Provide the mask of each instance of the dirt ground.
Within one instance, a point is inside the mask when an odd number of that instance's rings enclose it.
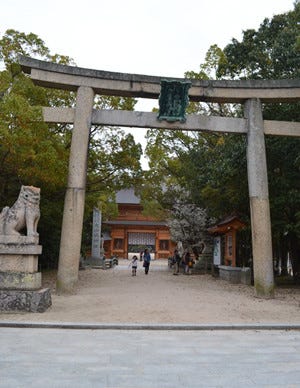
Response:
[[[58,296],[55,292],[55,273],[43,273],[43,286],[52,288],[52,307],[43,313],[24,313],[12,314],[4,313],[0,314],[0,321],[50,322],[107,323],[194,323],[202,324],[217,323],[300,323],[300,288],[276,288],[276,298],[269,300],[263,300],[255,297],[253,287],[242,285],[233,285],[207,274],[195,275],[188,276],[181,273],[177,276],[173,276],[173,271],[168,268],[167,261],[155,261],[151,263],[149,274],[145,275],[140,262],[136,277],[132,277],[128,260],[121,260],[115,268],[106,270],[89,268],[79,272],[79,280],[76,293],[68,296]]]

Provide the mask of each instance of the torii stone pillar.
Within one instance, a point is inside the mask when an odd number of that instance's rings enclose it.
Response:
[[[248,141],[247,150],[248,179],[251,217],[252,243],[254,274],[254,284],[257,297],[274,297],[274,282],[273,267],[272,244],[270,214],[267,170],[266,155],[264,133],[264,126],[262,114],[261,103],[259,99],[251,99],[246,101],[245,106],[245,116],[248,120],[248,132],[247,137]]]
[[[62,227],[57,281],[57,293],[72,293],[78,280],[78,272],[80,255],[85,198],[87,163],[89,139],[91,125],[94,96],[94,92],[91,87],[79,86],[77,93],[75,116],[72,137],[69,164],[68,184],[65,196],[65,200]]]

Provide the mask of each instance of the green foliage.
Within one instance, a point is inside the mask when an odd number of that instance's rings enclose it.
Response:
[[[284,14],[276,15],[271,19],[266,18],[257,31],[253,30],[247,30],[243,32],[243,39],[240,43],[237,39],[232,39],[232,43],[226,46],[224,52],[227,60],[218,65],[217,76],[228,76],[231,78],[256,78],[267,79],[296,78],[300,78],[300,52],[299,47],[300,25],[300,3],[296,1],[294,10]]]
[[[143,200],[141,200],[141,204],[143,207],[143,215],[149,217],[153,218],[157,220],[165,220],[167,215],[166,211],[161,204],[155,199],[148,199],[144,196]]]
[[[218,66],[217,74],[234,78],[280,79],[291,78],[300,79],[300,51],[299,47],[300,27],[300,4],[297,0],[294,5],[294,10],[280,15],[275,15],[271,20],[265,19],[257,31],[251,30],[244,31],[243,38],[241,42],[234,39],[224,50],[226,61]],[[300,206],[300,185],[299,174],[300,138],[268,137],[266,141],[271,213],[273,235],[274,239],[274,256],[285,260],[288,250],[292,259],[294,276],[300,279],[300,235],[298,214]],[[264,120],[300,121],[300,102],[292,104],[266,104],[263,108]]]
[[[231,213],[237,213],[250,225],[246,154],[246,137],[238,135],[225,135],[171,131],[151,130],[148,134],[147,154],[150,159],[151,179],[155,186],[156,199],[169,208],[180,198],[185,198],[185,201],[208,210],[208,215],[220,218]],[[186,78],[205,80],[215,78],[246,79],[244,78],[259,79],[300,78],[300,63],[299,39],[300,35],[300,4],[297,0],[294,10],[285,14],[274,16],[271,20],[265,19],[257,31],[253,30],[244,31],[241,43],[235,39],[222,50],[215,45],[211,46],[205,58],[205,63],[200,66],[199,72],[191,71],[185,73]],[[300,138],[270,137],[266,139],[274,247],[276,241],[284,242],[293,256],[300,262],[299,237],[300,182],[299,178]],[[300,121],[300,103],[292,104],[264,104],[263,109],[264,119],[272,120]],[[207,115],[242,117],[243,107],[236,105],[191,103],[187,112]],[[249,244],[249,229],[244,237],[244,244]],[[158,188],[162,181],[165,186],[163,191]],[[283,256],[283,249],[274,253]],[[297,235],[298,244],[294,242]]]
[[[185,77],[188,78],[202,80],[216,79],[219,76],[216,74],[216,70],[220,65],[228,63],[226,57],[223,51],[215,44],[210,46],[210,47],[206,54],[204,63],[200,65],[200,72],[189,71],[185,73]]]
[[[72,126],[55,124],[47,125],[43,122],[41,106],[64,107],[75,107],[76,95],[72,92],[44,88],[35,86],[27,75],[23,74],[17,62],[19,54],[66,65],[76,65],[70,57],[58,54],[51,55],[43,40],[33,33],[27,34],[11,29],[6,31],[0,40],[0,64],[3,69],[0,73],[0,208],[7,205],[11,206],[16,199],[21,185],[33,185],[41,188],[41,219],[39,223],[40,243],[44,246],[41,261],[43,268],[57,265],[65,187],[67,182],[68,164],[72,132]],[[115,213],[114,194],[119,188],[134,186],[141,178],[140,158],[142,151],[140,144],[135,144],[133,136],[117,128],[93,127],[91,131],[89,150],[84,237],[89,236],[84,242],[88,245],[91,239],[91,216],[93,207],[101,202],[104,217]],[[95,107],[102,109],[133,109],[136,101],[130,98],[100,96],[95,99]]]
[[[30,56],[39,57],[42,59],[46,58],[49,54],[49,49],[45,45],[42,39],[41,39],[35,34],[32,33],[26,34],[12,29],[8,29],[0,41],[0,61],[3,61],[6,67],[10,68],[11,65],[15,66],[17,61],[16,60],[19,54]]]

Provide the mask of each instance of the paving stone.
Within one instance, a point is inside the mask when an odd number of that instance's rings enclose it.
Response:
[[[266,330],[187,331],[151,330],[91,330],[35,328],[19,328],[1,327],[0,332],[1,343],[0,364],[1,375],[0,388],[33,388],[37,387],[50,388],[90,388],[152,388],[247,387],[291,388],[300,386],[300,331]]]

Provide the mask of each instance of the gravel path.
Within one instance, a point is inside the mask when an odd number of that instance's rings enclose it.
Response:
[[[216,323],[300,323],[300,288],[281,288],[276,290],[276,299],[264,300],[254,297],[253,287],[242,285],[233,285],[207,274],[187,276],[181,273],[177,276],[173,276],[173,272],[168,267],[166,261],[155,261],[151,263],[149,274],[145,275],[140,262],[136,277],[132,278],[128,260],[121,260],[115,268],[107,270],[95,269],[87,269],[79,272],[79,279],[77,291],[74,295],[64,296],[56,296],[55,291],[55,273],[43,273],[43,286],[52,288],[52,308],[41,314],[26,313],[12,314],[4,313],[0,314],[0,321],[39,322],[125,323],[195,323],[199,324]]]

